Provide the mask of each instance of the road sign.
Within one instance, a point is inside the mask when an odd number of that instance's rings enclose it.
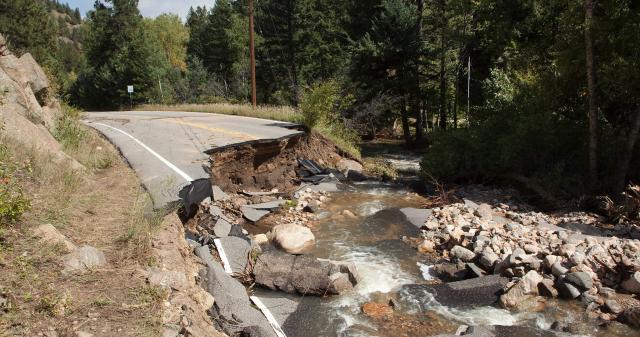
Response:
[[[127,91],[128,93],[132,93],[134,92],[134,88],[133,85],[128,85],[127,87]]]

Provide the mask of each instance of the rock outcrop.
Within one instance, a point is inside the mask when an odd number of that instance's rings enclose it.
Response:
[[[47,91],[50,84],[45,73],[29,53],[25,54],[19,58],[8,50],[4,37],[0,34],[0,124],[2,125],[1,136],[10,138],[27,147],[32,148],[40,152],[51,154],[53,161],[70,163],[74,169],[82,169],[82,165],[64,153],[60,145],[51,134],[55,127],[56,122],[61,115],[61,107],[57,100],[49,95]]]

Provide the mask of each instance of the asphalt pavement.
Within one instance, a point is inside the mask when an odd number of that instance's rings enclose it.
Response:
[[[126,111],[122,112],[88,112],[84,119],[85,123],[99,131],[115,144],[135,171],[153,199],[154,207],[158,208],[178,199],[177,192],[192,180],[209,177],[202,165],[208,165],[209,158],[204,152],[215,148],[249,141],[275,139],[300,133],[293,124],[254,118],[206,113],[154,111]]]

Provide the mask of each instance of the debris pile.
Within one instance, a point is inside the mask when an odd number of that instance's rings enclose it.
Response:
[[[545,303],[544,297],[558,297],[581,300],[591,317],[604,320],[623,319],[625,311],[633,310],[634,305],[623,307],[618,299],[626,296],[618,293],[640,294],[640,232],[637,226],[630,223],[624,223],[609,227],[597,226],[599,218],[583,213],[575,213],[557,217],[530,211],[527,206],[513,203],[493,207],[486,203],[477,203],[465,198],[463,202],[430,209],[422,226],[422,239],[416,246],[421,252],[438,254],[448,262],[435,265],[433,269],[441,278],[451,280],[496,275],[507,277],[510,281],[504,288],[499,302],[503,307],[516,310],[526,310]],[[638,301],[629,301],[637,306]]]

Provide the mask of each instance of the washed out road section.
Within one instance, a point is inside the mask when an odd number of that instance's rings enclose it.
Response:
[[[127,111],[123,112],[88,112],[84,119],[85,123],[103,134],[116,145],[136,172],[142,183],[151,195],[156,209],[172,201],[177,200],[177,192],[192,180],[210,177],[203,167],[209,157],[204,152],[213,148],[251,141],[273,139],[295,135],[301,132],[292,128],[294,124],[254,118],[206,113],[180,112],[150,112]]]

